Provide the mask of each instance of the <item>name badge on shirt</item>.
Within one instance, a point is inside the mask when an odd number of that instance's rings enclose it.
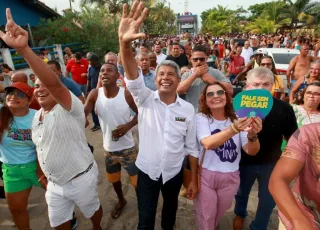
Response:
[[[175,117],[175,121],[181,122],[185,122],[186,120],[186,118],[184,117]]]

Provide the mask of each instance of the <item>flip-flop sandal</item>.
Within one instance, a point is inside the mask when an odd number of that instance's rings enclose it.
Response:
[[[115,207],[111,213],[111,217],[114,219],[115,219],[119,218],[121,214],[123,209],[127,203],[126,199],[124,203],[120,208],[117,208],[118,202]]]

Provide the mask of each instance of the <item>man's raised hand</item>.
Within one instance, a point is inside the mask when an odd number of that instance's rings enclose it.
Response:
[[[6,15],[7,21],[5,29],[5,33],[0,30],[0,38],[9,46],[15,49],[22,49],[28,46],[28,32],[23,29],[14,22],[12,16],[11,12],[9,8],[7,8],[6,11]]]
[[[141,38],[145,37],[145,33],[139,33],[139,29],[143,21],[147,18],[148,10],[149,9],[145,8],[143,2],[139,2],[138,0],[135,0],[128,15],[127,14],[127,4],[123,4],[123,11],[121,21],[119,27],[118,33],[120,41],[121,42],[126,43],[130,43],[135,40]]]

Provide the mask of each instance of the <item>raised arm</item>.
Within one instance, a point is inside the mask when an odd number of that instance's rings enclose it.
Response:
[[[14,22],[9,8],[7,8],[6,11],[7,22],[6,27],[6,32],[4,33],[0,30],[0,36],[3,41],[9,46],[15,49],[24,58],[31,68],[35,74],[37,76],[53,97],[57,103],[59,103],[62,107],[68,111],[70,111],[72,102],[70,91],[65,87],[58,77],[48,66],[45,62],[34,53],[28,45],[28,32],[23,29]]]
[[[148,9],[144,7],[143,1],[139,3],[139,0],[135,0],[128,15],[127,14],[127,4],[123,4],[123,11],[121,20],[118,31],[120,47],[120,55],[122,58],[122,63],[128,80],[134,80],[139,77],[138,70],[138,66],[132,52],[132,41],[146,36],[144,33],[139,33],[139,29],[142,23],[147,17]]]

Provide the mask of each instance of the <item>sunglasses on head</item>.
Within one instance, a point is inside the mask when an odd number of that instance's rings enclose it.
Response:
[[[15,95],[16,96],[20,99],[23,99],[27,97],[27,95],[22,92],[23,91],[12,89],[8,89],[10,90],[7,90],[5,94],[7,95],[5,96],[11,96]]]
[[[225,91],[223,90],[219,90],[215,92],[212,91],[207,93],[206,96],[209,97],[214,97],[215,95],[220,96],[221,96],[225,95]]]
[[[197,61],[204,62],[205,60],[205,58],[192,58],[193,62],[199,62]]]

